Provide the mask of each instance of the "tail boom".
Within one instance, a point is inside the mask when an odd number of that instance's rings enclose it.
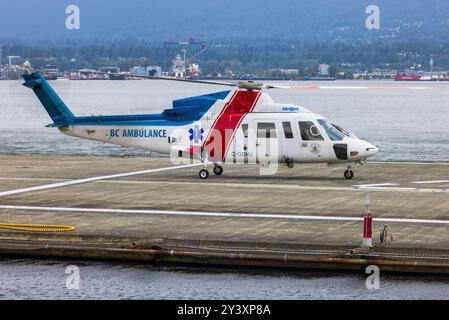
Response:
[[[42,75],[38,71],[30,74],[24,74],[23,77],[25,81],[23,85],[33,90],[36,95],[54,122],[52,126],[60,127],[70,125],[75,117],[73,114],[57,94],[48,83]]]

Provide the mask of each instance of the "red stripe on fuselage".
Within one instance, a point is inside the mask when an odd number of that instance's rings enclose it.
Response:
[[[204,144],[204,148],[208,151],[209,159],[212,161],[224,161],[229,146],[234,136],[236,129],[244,119],[245,115],[253,110],[261,93],[258,91],[254,91],[238,90],[225,106],[220,114],[211,128],[205,143]]]

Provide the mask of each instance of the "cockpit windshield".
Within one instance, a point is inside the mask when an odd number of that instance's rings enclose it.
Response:
[[[355,139],[359,139],[358,138],[354,133],[350,132],[345,129],[342,128],[342,127],[335,124],[332,124],[332,126],[333,126],[347,136]]]
[[[345,136],[349,136],[349,133],[348,133],[340,127],[334,125],[329,122],[328,120],[324,119],[317,119],[318,122],[325,131],[329,137],[332,141],[339,141],[343,140]]]

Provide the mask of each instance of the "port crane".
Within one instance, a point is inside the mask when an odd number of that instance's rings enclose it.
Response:
[[[19,56],[9,55],[11,56],[7,56],[8,61],[9,65],[10,68],[12,65],[12,59],[18,59],[21,57]]]
[[[164,41],[164,48],[163,67],[164,71],[168,70],[167,62],[170,58],[170,53],[173,53],[173,48],[178,52],[182,52],[183,54],[182,65],[183,63],[183,69],[185,70],[197,59],[201,60],[206,49],[207,48],[204,34],[197,34],[189,37],[187,41],[183,41],[175,40],[171,39]],[[194,54],[187,58],[188,51],[190,55],[192,51]],[[200,65],[202,64],[200,60]]]

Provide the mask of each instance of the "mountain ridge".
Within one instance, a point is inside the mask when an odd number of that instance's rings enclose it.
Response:
[[[45,39],[73,39],[90,40],[98,38],[107,39],[120,39],[130,37],[155,41],[160,41],[168,38],[187,39],[191,34],[205,33],[208,39],[240,39],[260,37],[312,41],[374,39],[384,39],[395,38],[404,39],[419,38],[446,39],[449,32],[449,2],[442,0],[430,0],[426,1],[414,0],[377,0],[376,4],[380,9],[380,30],[369,30],[365,28],[366,8],[373,1],[335,0],[279,0],[275,2],[267,0],[245,0],[209,1],[195,0],[185,1],[175,0],[157,1],[131,0],[113,4],[105,0],[77,0],[81,15],[81,29],[68,31],[65,27],[67,1],[40,0],[38,7],[33,0],[25,0],[18,2],[7,2],[2,0],[0,4],[7,12],[0,20],[0,39],[18,39],[30,41],[39,41]]]

